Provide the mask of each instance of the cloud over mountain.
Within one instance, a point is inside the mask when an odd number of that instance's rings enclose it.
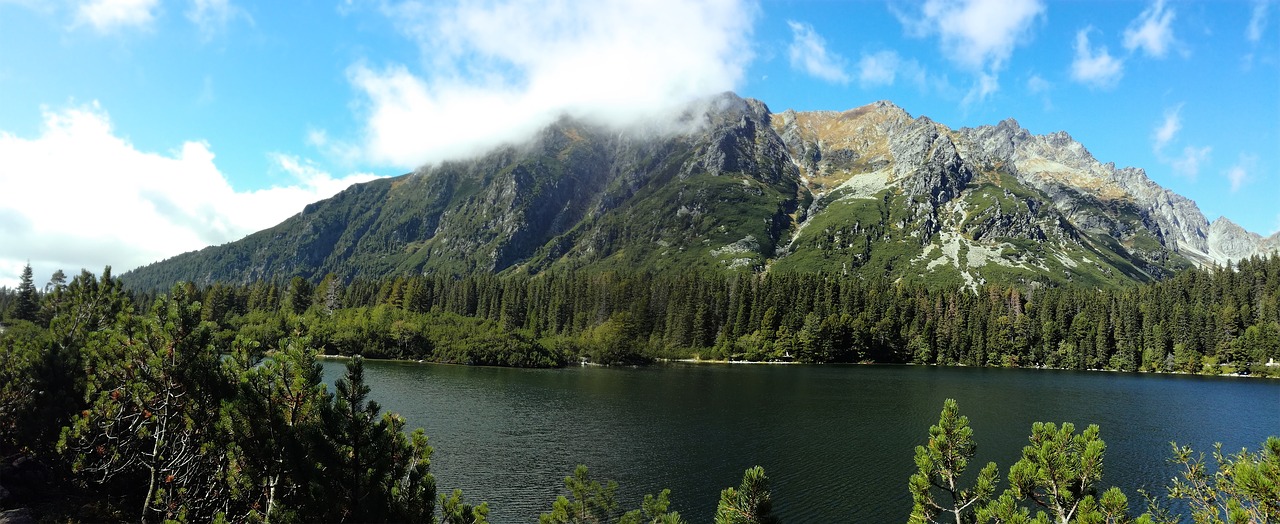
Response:
[[[678,109],[693,99],[736,88],[752,55],[750,37],[757,7],[743,0],[581,2],[513,0],[502,2],[461,3],[389,2],[380,6],[405,34],[416,41],[422,50],[422,64],[358,63],[349,68],[349,80],[359,93],[363,133],[353,148],[364,160],[407,169],[435,161],[466,156],[518,139],[566,114],[614,125],[626,125]]]

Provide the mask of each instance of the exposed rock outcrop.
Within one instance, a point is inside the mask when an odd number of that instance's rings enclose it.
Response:
[[[841,112],[771,112],[764,103],[728,93],[696,102],[671,122],[652,122],[643,127],[618,129],[566,116],[521,144],[507,145],[470,159],[425,166],[408,175],[353,186],[270,229],[229,244],[187,254],[125,274],[125,281],[143,289],[165,289],[176,280],[241,282],[302,276],[317,279],[330,272],[349,278],[405,273],[541,272],[556,268],[576,269],[713,270],[866,272],[870,277],[970,283],[1000,280],[1107,285],[1161,278],[1192,264],[1216,264],[1280,250],[1280,234],[1264,239],[1221,218],[1210,225],[1193,202],[1154,183],[1143,170],[1102,163],[1065,131],[1035,136],[1010,118],[993,125],[955,130],[884,101]]]

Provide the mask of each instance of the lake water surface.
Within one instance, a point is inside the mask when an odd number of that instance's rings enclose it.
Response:
[[[968,477],[988,461],[997,461],[1003,477],[1021,452],[1034,421],[1098,424],[1108,446],[1103,484],[1121,486],[1136,504],[1138,487],[1159,488],[1176,473],[1168,462],[1171,440],[1207,451],[1218,441],[1228,450],[1257,449],[1268,435],[1280,435],[1280,381],[1272,380],[1036,370],[884,366],[664,365],[645,368],[580,368],[532,370],[371,361],[365,365],[374,400],[406,417],[409,427],[424,427],[435,450],[431,465],[442,494],[461,487],[469,502],[489,501],[493,523],[533,523],[563,491],[563,478],[578,464],[588,465],[594,478],[617,480],[622,508],[637,508],[642,495],[670,487],[673,507],[691,522],[711,522],[720,490],[739,483],[744,469],[761,464],[771,479],[776,512],[786,522],[904,523],[911,505],[906,483],[913,470],[913,447],[926,441],[929,425],[936,423],[944,398],[955,398],[970,420],[979,449]],[[326,381],[341,376],[343,362],[325,361]]]

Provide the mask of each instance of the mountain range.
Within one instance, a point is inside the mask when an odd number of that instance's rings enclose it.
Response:
[[[135,289],[162,289],[177,281],[242,283],[302,276],[316,281],[330,272],[346,279],[417,273],[464,275],[477,272],[532,274],[558,270],[733,271],[814,271],[933,284],[1072,284],[1101,287],[1156,280],[1188,267],[1212,265],[1280,251],[1280,233],[1264,238],[1222,218],[1208,222],[1194,202],[1154,183],[1141,169],[1100,162],[1064,131],[1035,136],[1010,119],[993,126],[953,129],[883,101],[842,112],[771,112],[764,103],[727,93],[692,104],[676,118],[621,129],[565,116],[525,142],[503,146],[470,159],[427,165],[409,174],[354,185],[331,198],[316,202],[275,226],[230,243],[187,253],[129,271],[121,278]]]

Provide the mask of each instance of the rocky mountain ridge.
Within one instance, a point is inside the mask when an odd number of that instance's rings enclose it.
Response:
[[[419,272],[535,274],[550,270],[601,270],[824,271],[929,283],[1034,282],[1104,286],[1162,278],[1183,267],[1217,263],[1280,250],[1280,238],[1263,239],[1221,218],[1210,225],[1193,202],[1153,183],[1142,170],[1101,163],[1065,132],[1034,136],[1011,119],[989,126],[954,130],[883,101],[842,112],[771,112],[764,103],[726,94],[695,104],[671,127],[621,131],[566,117],[522,144],[502,147],[474,159],[427,166],[404,176],[355,185],[330,199],[314,203],[281,224],[232,243],[174,257],[127,273],[126,283],[157,289],[177,280],[240,282],[301,276],[317,279],[330,272],[348,278]]]

